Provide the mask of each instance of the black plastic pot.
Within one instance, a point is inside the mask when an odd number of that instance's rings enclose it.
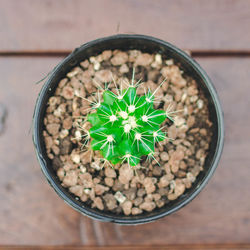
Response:
[[[220,103],[216,91],[204,70],[189,56],[185,52],[166,42],[155,38],[141,35],[116,35],[100,39],[89,42],[76,49],[60,63],[57,66],[49,76],[38,97],[34,113],[33,139],[38,160],[40,164],[41,168],[49,183],[63,200],[75,209],[81,213],[95,219],[108,222],[112,222],[122,224],[138,224],[150,222],[159,219],[176,211],[190,202],[204,187],[215,171],[221,155],[223,146],[224,136],[223,116]],[[43,122],[48,100],[53,94],[60,80],[74,67],[80,62],[107,49],[117,49],[122,50],[137,49],[144,52],[164,54],[180,63],[185,72],[194,78],[197,82],[200,89],[202,89],[209,103],[210,118],[213,123],[213,136],[210,147],[210,150],[205,162],[204,170],[199,174],[195,183],[181,196],[176,200],[172,201],[163,207],[155,210],[149,213],[145,213],[134,216],[116,215],[106,211],[100,211],[87,206],[79,200],[65,188],[61,186],[60,182],[52,166],[51,160],[49,160],[47,156],[42,132],[44,128]]]

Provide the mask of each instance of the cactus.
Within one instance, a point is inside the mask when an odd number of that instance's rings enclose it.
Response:
[[[150,158],[154,158],[155,144],[167,138],[166,133],[162,131],[161,125],[167,118],[173,120],[172,114],[175,112],[154,109],[155,94],[158,89],[163,83],[163,81],[154,92],[149,91],[142,96],[138,96],[136,92],[139,84],[138,83],[134,84],[134,80],[132,78],[132,83],[125,89],[118,89],[116,85],[117,93],[114,93],[107,89],[103,90],[102,97],[103,101],[101,102],[99,91],[97,94],[98,98],[95,103],[92,103],[92,108],[97,111],[94,113],[88,114],[87,119],[92,125],[89,131],[89,134],[92,139],[91,144],[91,148],[94,150],[99,150],[105,161],[108,161],[114,164],[126,162],[131,166],[135,166],[139,163],[142,156],[146,156]]]

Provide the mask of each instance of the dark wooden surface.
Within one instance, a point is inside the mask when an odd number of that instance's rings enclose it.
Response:
[[[250,1],[193,1],[151,1],[147,0],[127,1],[87,1],[34,1],[0,0],[0,104],[6,108],[7,112],[4,129],[0,135],[0,245],[73,245],[112,246],[131,245],[149,246],[156,245],[184,244],[181,249],[192,249],[189,244],[201,244],[199,249],[213,249],[221,247],[235,249],[242,247],[248,249],[250,245],[238,245],[242,243],[250,244],[250,176],[250,110],[250,59],[248,51],[250,44],[248,29],[250,22]],[[42,84],[34,84],[42,78],[62,59],[62,55],[85,41],[105,35],[115,34],[120,21],[120,32],[135,32],[153,35],[174,43],[180,47],[194,51],[195,58],[209,74],[218,92],[224,110],[226,134],[224,151],[218,168],[214,176],[199,196],[186,207],[171,216],[149,224],[137,226],[122,226],[94,221],[80,215],[63,202],[46,182],[36,160],[31,138],[30,129],[34,104]]]
[[[250,50],[250,37],[248,32],[250,23],[250,5],[248,0],[212,0],[208,1],[196,0],[177,0],[173,1],[169,0],[159,0],[155,1],[149,0],[70,0],[41,0],[37,1],[29,0],[0,0],[0,51],[35,51],[39,50],[46,51],[56,50],[58,51],[71,50],[84,42],[97,38],[118,33],[140,33],[148,35],[152,35],[169,41],[184,49],[201,50]]]

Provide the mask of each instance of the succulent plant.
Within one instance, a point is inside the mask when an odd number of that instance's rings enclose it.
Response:
[[[114,164],[126,162],[131,166],[135,166],[139,163],[142,156],[146,156],[150,158],[154,158],[155,144],[166,139],[166,133],[162,131],[161,125],[167,118],[172,120],[172,114],[173,112],[154,109],[154,104],[155,94],[159,87],[153,92],[149,90],[142,96],[136,95],[138,84],[133,84],[133,79],[132,82],[126,89],[120,89],[116,88],[118,92],[114,93],[107,89],[103,90],[102,97],[103,101],[102,102],[98,91],[98,100],[91,107],[97,111],[94,113],[88,114],[87,119],[92,125],[89,131],[89,134],[92,139],[91,144],[91,148],[94,150],[99,150],[104,159]]]

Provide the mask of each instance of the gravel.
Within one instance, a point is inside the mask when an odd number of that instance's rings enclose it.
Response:
[[[114,213],[121,213],[127,216],[131,216],[150,212],[182,196],[187,189],[191,188],[197,177],[203,169],[206,156],[209,149],[212,133],[212,124],[209,120],[208,105],[203,93],[197,86],[196,82],[182,71],[181,67],[170,58],[164,58],[158,54],[152,55],[135,50],[125,51],[114,51],[106,50],[101,54],[81,62],[79,66],[74,68],[59,83],[54,96],[50,97],[44,119],[45,130],[43,132],[48,157],[52,160],[53,166],[62,184],[66,188],[83,202],[95,209],[102,210],[107,210]],[[138,89],[138,94],[145,94],[142,86],[150,87],[153,92],[166,77],[166,80],[157,92],[156,97],[160,99],[160,103],[155,104],[155,108],[174,110],[180,111],[176,114],[174,122],[167,120],[164,124],[168,139],[156,145],[155,159],[150,163],[143,158],[138,167],[133,169],[127,164],[113,166],[101,161],[99,152],[92,152],[88,147],[88,129],[92,126],[85,119],[90,109],[90,101],[93,100],[93,95],[100,86],[104,87],[104,83],[115,80],[119,86],[122,82],[131,80],[132,71],[135,65],[135,81],[141,79],[143,83]],[[111,83],[110,88],[115,91],[115,86]]]

